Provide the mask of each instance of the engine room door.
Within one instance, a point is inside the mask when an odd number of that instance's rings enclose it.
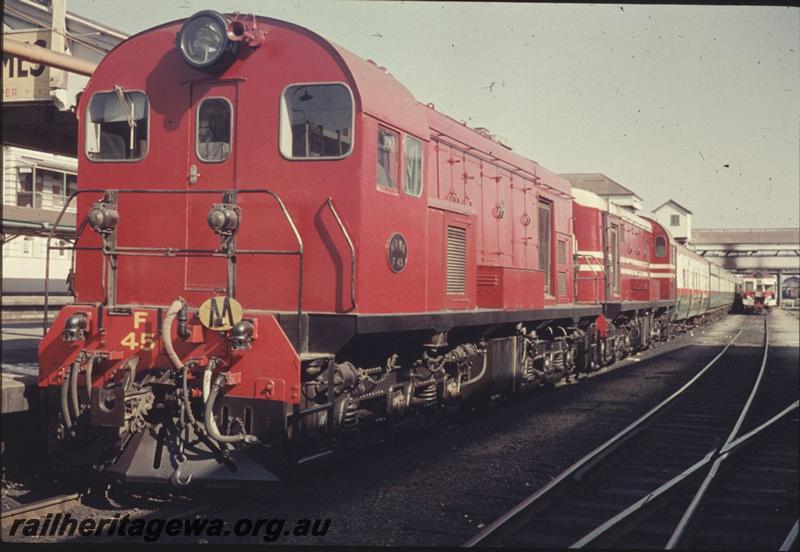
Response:
[[[188,160],[187,167],[187,190],[236,189],[236,157],[237,81],[207,83],[191,83]],[[207,292],[226,293],[228,278],[228,260],[223,256],[190,255],[186,257],[185,288],[187,292]],[[207,216],[214,203],[222,203],[222,194],[187,194],[187,226],[186,249],[218,249],[221,243],[220,237],[211,230],[207,223]]]

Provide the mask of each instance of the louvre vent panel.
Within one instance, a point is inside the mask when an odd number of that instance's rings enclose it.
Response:
[[[447,231],[447,284],[446,286],[448,294],[464,294],[466,291],[466,230],[458,227],[448,226]]]
[[[558,272],[558,296],[567,296],[567,272]]]
[[[566,264],[567,254],[567,250],[566,241],[558,240],[557,246],[558,262],[559,265],[563,265]]]

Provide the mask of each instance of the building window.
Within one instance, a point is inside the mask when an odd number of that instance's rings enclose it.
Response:
[[[61,209],[64,204],[64,173],[53,170],[38,168],[35,173],[35,187],[37,191],[41,191],[41,207],[47,209]]]
[[[19,171],[17,189],[17,194],[16,205],[22,207],[30,207],[41,208],[41,189],[37,194],[34,190],[34,168],[30,167],[20,167]]]
[[[421,195],[422,187],[422,142],[413,137],[406,135],[404,139],[405,171],[404,190],[406,194],[418,197]]]
[[[227,159],[231,151],[232,121],[233,110],[230,102],[224,98],[209,98],[202,101],[199,106],[197,112],[196,145],[196,153],[199,160],[206,162],[221,162]]]
[[[77,190],[77,176],[71,173],[34,166],[28,166],[18,168],[18,174],[16,196],[16,206],[60,210],[64,206],[69,195]]]
[[[284,157],[291,159],[316,158],[340,158],[349,154],[352,148],[353,102],[350,90],[342,84],[310,84],[288,86],[281,97],[280,149]]]
[[[66,190],[66,199],[68,199],[71,194],[77,192],[77,175],[68,173],[65,174]]]
[[[399,171],[399,134],[391,130],[379,127],[378,135],[377,154],[377,183],[379,187],[389,189],[398,189]]]
[[[655,240],[655,256],[658,258],[663,258],[666,254],[666,238],[661,236],[657,236]]]
[[[89,159],[95,161],[130,161],[142,159],[146,155],[148,144],[149,101],[143,92],[125,92],[118,86],[115,91],[98,93],[93,96],[88,107],[86,130],[86,154]]]
[[[680,225],[680,215],[675,214],[671,214],[673,215],[670,215],[670,226],[672,227],[676,227]]]
[[[539,228],[539,240],[540,244],[539,255],[539,261],[540,269],[544,271],[544,291],[549,294],[551,290],[551,251],[552,229],[552,203],[540,199],[538,207]]]

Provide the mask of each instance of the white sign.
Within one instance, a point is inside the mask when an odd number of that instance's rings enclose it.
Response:
[[[52,100],[50,93],[50,68],[45,65],[27,61],[17,57],[3,55],[3,102],[16,102],[42,100]],[[16,41],[32,44],[45,48],[49,48],[51,43],[51,31],[45,30],[34,30],[36,31],[4,32],[7,37]]]

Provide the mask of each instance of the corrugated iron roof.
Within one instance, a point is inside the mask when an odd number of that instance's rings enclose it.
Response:
[[[642,200],[636,193],[604,175],[600,173],[562,173],[560,176],[567,179],[574,187],[592,192],[600,196],[634,196]]]

